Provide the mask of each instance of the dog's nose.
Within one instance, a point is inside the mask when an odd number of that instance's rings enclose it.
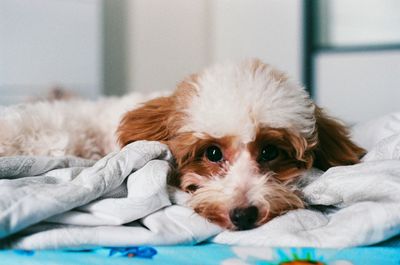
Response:
[[[251,207],[243,208],[236,208],[232,210],[231,211],[229,215],[230,217],[231,222],[240,230],[244,230],[248,229],[253,228],[257,220],[258,216],[258,208],[255,206],[249,206]]]

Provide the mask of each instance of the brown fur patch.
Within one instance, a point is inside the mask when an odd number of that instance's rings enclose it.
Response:
[[[191,133],[185,133],[179,135],[168,143],[172,152],[174,155],[176,160],[177,172],[174,183],[178,184],[183,189],[184,189],[191,184],[202,185],[198,179],[196,183],[191,183],[185,178],[190,178],[192,172],[203,177],[202,179],[205,180],[209,177],[225,170],[224,165],[227,161],[232,161],[235,155],[234,141],[234,137],[213,138],[208,136],[204,136],[200,138]],[[217,163],[209,161],[205,156],[206,148],[213,145],[218,146],[221,150],[224,156],[223,161]]]
[[[316,107],[315,113],[316,117],[318,137],[318,144],[314,152],[315,158],[314,166],[322,170],[326,170],[330,167],[344,165],[350,165],[358,163],[361,156],[365,154],[365,150],[358,146],[350,140],[348,129],[338,121],[327,115],[320,107]]]
[[[123,146],[135,141],[142,140],[167,141],[169,140],[179,127],[179,119],[176,118],[180,116],[176,109],[174,99],[171,97],[160,97],[146,102],[144,105],[125,114],[119,126],[117,131],[119,143]]]
[[[279,149],[279,154],[277,158],[268,162],[259,162],[259,167],[262,172],[272,171],[276,174],[276,178],[282,181],[289,181],[299,176],[307,169],[311,167],[313,160],[312,154],[309,150],[313,148],[313,144],[308,143],[306,139],[285,129],[271,128],[263,128],[258,131],[255,141],[248,145],[250,151],[254,159],[258,162],[261,150],[264,146],[273,145]]]
[[[150,140],[166,142],[166,143],[176,136],[178,131],[182,127],[185,115],[182,111],[188,103],[191,96],[195,91],[193,86],[197,79],[197,75],[193,75],[180,83],[173,94],[168,97],[160,97],[144,103],[140,107],[126,113],[123,117],[117,130],[118,140],[121,146],[124,146],[132,142],[140,140]]]

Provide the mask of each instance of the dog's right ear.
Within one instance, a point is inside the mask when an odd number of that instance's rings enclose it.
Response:
[[[324,171],[331,167],[343,165],[350,165],[358,163],[360,158],[365,154],[365,150],[354,143],[350,138],[348,129],[338,121],[328,115],[320,108],[316,105],[315,113],[318,132],[318,143],[317,147],[314,151],[315,159],[313,166]]]
[[[132,142],[140,140],[161,141],[168,141],[169,139],[176,129],[176,121],[178,114],[176,110],[175,104],[173,96],[169,97],[160,97],[149,101],[145,103],[140,107],[126,113],[123,117],[117,130],[118,141],[121,146],[124,146]]]

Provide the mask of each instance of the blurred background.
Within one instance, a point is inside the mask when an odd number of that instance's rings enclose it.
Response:
[[[359,122],[390,112],[400,110],[400,1],[396,0],[205,0],[199,1],[173,0],[0,0],[0,104],[8,105],[45,95],[50,89],[59,88],[92,99],[102,95],[119,95],[134,91],[142,92],[173,89],[177,82],[187,75],[215,62],[255,57],[276,66],[304,84],[316,102],[349,123]]]

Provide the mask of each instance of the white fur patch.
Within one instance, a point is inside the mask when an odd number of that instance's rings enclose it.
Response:
[[[290,80],[277,80],[272,67],[259,68],[254,72],[253,61],[246,61],[239,64],[231,64],[217,65],[206,70],[194,84],[197,94],[192,97],[186,112],[188,119],[182,131],[205,133],[214,137],[221,137],[229,135],[241,136],[243,142],[249,142],[254,140],[257,127],[288,128],[306,137],[311,136],[315,128],[314,107],[307,93],[301,86]]]
[[[140,103],[160,95],[161,94],[151,94],[146,96],[135,93],[119,98],[102,98],[96,101],[76,99],[65,101],[57,101],[51,102],[47,101],[28,103],[10,107],[0,108],[0,156],[25,155],[48,155],[52,156],[77,155],[91,159],[98,159],[111,151],[118,150],[115,134],[121,116],[127,111],[135,107]]]
[[[229,201],[224,203],[236,204],[240,203],[239,200],[246,205],[250,205],[264,199],[265,194],[263,193],[268,176],[259,174],[252,158],[247,150],[240,153],[236,160],[229,166],[226,175],[222,176],[217,175],[206,184],[207,189],[218,191],[221,193],[221,198],[224,198]]]

